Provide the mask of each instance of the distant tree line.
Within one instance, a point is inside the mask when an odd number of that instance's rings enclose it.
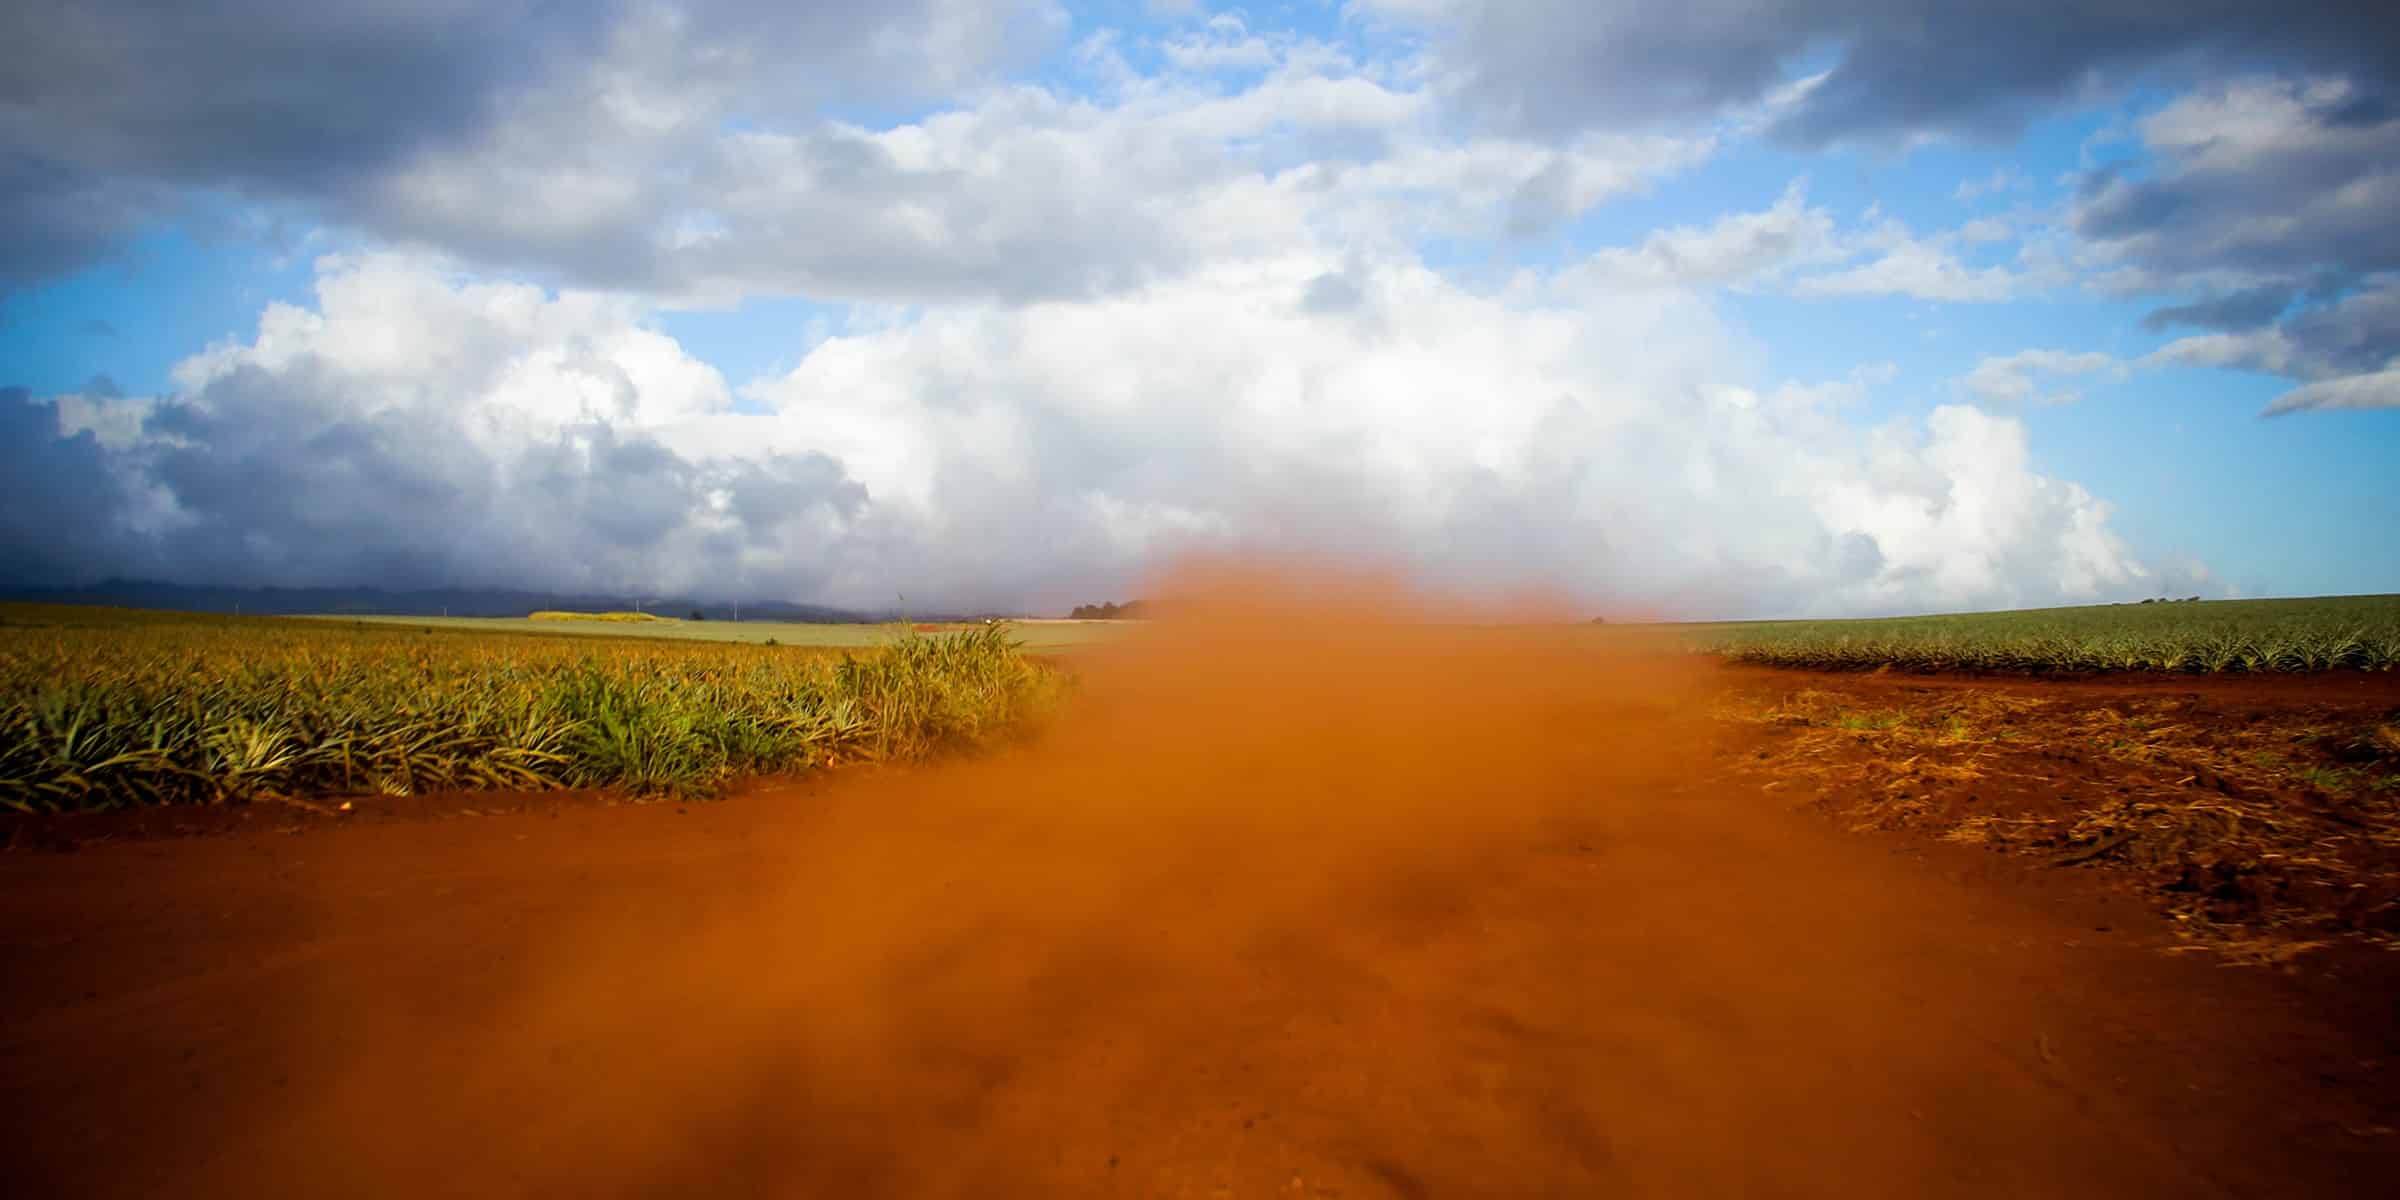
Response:
[[[2201,597],[2195,595],[2178,600],[2173,598],[2162,597],[2156,598],[2147,598],[2137,602],[2144,605],[2158,603],[2185,603],[2201,601]]]
[[[1120,604],[1112,602],[1076,606],[1071,612],[1071,619],[1086,620],[1137,619],[1145,615],[1146,610],[1143,601],[1135,600]]]

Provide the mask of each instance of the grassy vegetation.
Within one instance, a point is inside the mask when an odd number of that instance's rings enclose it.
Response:
[[[2388,670],[2400,665],[2400,595],[2335,598],[2119,605],[1946,616],[1822,622],[1767,622],[1690,627],[1694,645],[1746,663],[1810,668],[2046,673],[2143,672],[2290,672],[2344,669]]]
[[[454,789],[619,786],[646,793],[704,791],[735,775],[802,768],[845,759],[908,759],[1001,736],[1038,711],[1056,685],[1050,673],[1026,661],[1003,626],[938,637],[901,637],[857,655],[768,646],[427,633],[426,627],[142,613],[90,608],[0,606],[0,806],[45,811],[370,792],[413,793]]]

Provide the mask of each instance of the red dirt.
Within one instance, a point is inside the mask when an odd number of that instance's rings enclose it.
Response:
[[[2400,934],[2400,743],[2400,675],[2344,673],[2317,676],[2044,681],[1785,672],[1732,667],[1724,672],[1730,715],[1767,723],[1745,773],[1858,825],[1950,836],[2078,864],[2094,861],[2138,877],[2201,940],[2300,943],[2324,942],[2394,958],[2367,943]]]
[[[2326,1196],[2380,1194],[2400,1165],[2400,1024],[2391,997],[2159,953],[2164,928],[2136,898],[1978,850],[1848,834],[1715,771],[1759,734],[1709,717],[1728,676],[1698,663],[1563,655],[1550,645],[1195,602],[1187,620],[1089,658],[1075,717],[1029,748],[931,770],[855,773],[706,805],[560,806],[494,816],[113,844],[0,858],[0,1084],[18,1103],[0,1141],[19,1195],[1342,1195]]]

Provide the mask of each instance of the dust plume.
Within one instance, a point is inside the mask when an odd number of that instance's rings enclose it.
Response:
[[[1795,800],[1725,766],[1766,761],[1754,727],[1713,719],[1730,677],[1694,656],[1655,653],[1645,631],[1482,619],[1367,575],[1216,565],[1188,570],[1147,593],[1165,617],[1089,658],[1056,722],[1022,746],[924,769],[840,772],[710,805],[611,808],[531,802],[526,812],[284,836],[281,831],[22,864],[15,909],[69,926],[14,962],[47,964],[0,1059],[0,1075],[36,1100],[8,1153],[22,1191],[99,1196],[1772,1196],[2365,1195],[2390,1177],[2388,1151],[2337,1130],[2387,1125],[2385,1105],[2318,1089],[2370,1044],[2311,1024],[2276,986],[2237,990],[2221,970],[2097,932],[2118,910],[2061,890],[2016,888],[1784,811]]]
[[[1611,798],[1656,782],[1699,744],[1666,720],[1691,693],[1691,669],[1680,660],[1629,656],[1539,630],[1428,623],[1429,604],[1372,575],[1274,573],[1218,565],[1163,580],[1162,620],[1077,664],[1075,695],[1033,743],[981,761],[849,777],[784,798],[756,830],[772,866],[719,874],[698,863],[661,904],[615,905],[525,960],[505,995],[442,1010],[444,1046],[428,1045],[426,1004],[400,991],[328,983],[304,1002],[313,1035],[341,1046],[326,1088],[225,1149],[216,1165],[225,1190],[406,1195],[485,1189],[550,1194],[993,1194],[1018,1185],[1037,1195],[1079,1166],[1045,1157],[1063,1129],[1097,1130],[1166,1064],[1225,1015],[1216,1004],[1266,979],[1306,983],[1351,970],[1339,930],[1364,914],[1406,925],[1456,907],[1483,855],[1568,824],[1586,831],[1623,817]],[[1069,1112],[1012,1109],[1012,1079],[1093,1050]]]

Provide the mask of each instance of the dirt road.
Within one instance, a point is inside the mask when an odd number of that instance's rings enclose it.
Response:
[[[127,843],[0,857],[1,1070],[11,1191],[24,1195],[2164,1196],[2381,1194],[2400,1170],[2391,998],[2344,998],[2280,975],[2161,954],[2162,925],[2136,901],[1971,850],[1844,833],[1715,772],[1750,736],[1707,715],[1721,678],[1692,662],[1568,658],[1532,642],[1238,623],[1097,659],[1068,722],[1038,744],[982,761],[755,791],[724,803],[604,808],[533,800],[517,814]]]

